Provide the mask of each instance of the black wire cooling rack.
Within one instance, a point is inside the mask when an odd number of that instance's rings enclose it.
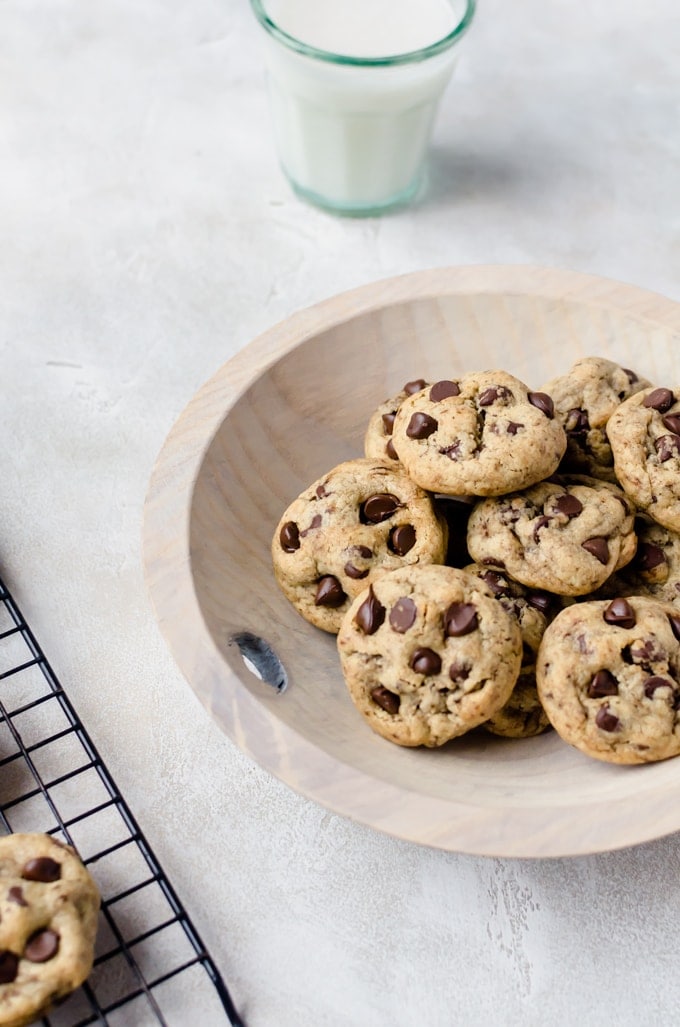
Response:
[[[93,970],[86,983],[41,1022],[48,1027],[84,1027],[87,1023],[115,1027],[184,1027],[188,1024],[215,1024],[226,1020],[234,1027],[244,1027],[224,982],[188,916],[6,586],[0,581],[0,832],[45,832],[73,845],[92,874],[103,896]]]

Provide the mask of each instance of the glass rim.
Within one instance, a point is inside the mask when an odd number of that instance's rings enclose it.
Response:
[[[454,28],[445,36],[428,46],[398,54],[378,57],[358,57],[321,49],[305,43],[286,32],[266,13],[264,0],[250,0],[251,6],[259,22],[270,35],[288,48],[304,56],[338,65],[366,67],[393,66],[421,62],[450,48],[468,29],[472,21],[476,7],[476,0],[463,0],[464,8],[462,16]]]

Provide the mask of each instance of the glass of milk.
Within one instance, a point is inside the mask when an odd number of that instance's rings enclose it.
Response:
[[[282,167],[298,196],[336,213],[373,215],[411,200],[420,186],[437,105],[454,69],[459,41],[469,27],[474,14],[475,0],[251,0],[251,5],[264,31],[265,55],[277,148]]]

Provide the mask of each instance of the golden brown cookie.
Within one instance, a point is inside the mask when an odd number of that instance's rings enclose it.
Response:
[[[428,383],[423,379],[416,379],[406,383],[397,395],[383,402],[374,412],[369,420],[364,439],[364,452],[366,457],[389,463],[393,461],[397,463],[399,458],[393,443],[392,434],[395,417],[401,403],[409,396],[425,388]]]
[[[88,977],[92,964],[100,897],[93,879],[73,849],[44,834],[11,834],[0,839],[0,1026],[5,1027],[21,1027],[46,1014],[54,1002],[77,988]]]
[[[618,407],[607,424],[607,433],[614,457],[616,475],[621,485],[634,502],[654,520],[675,532],[680,532],[680,388],[671,389],[663,387],[643,390],[631,397]]]
[[[315,482],[288,507],[275,530],[272,545],[274,572],[281,589],[302,616],[316,626],[332,633],[337,633],[341,621],[353,598],[381,574],[405,565],[443,562],[447,543],[447,525],[435,512],[431,497],[396,466],[391,467],[372,459],[358,459],[340,464]]]
[[[486,584],[506,611],[516,618],[520,627],[523,646],[522,664],[518,679],[506,704],[493,716],[481,726],[486,731],[503,737],[522,738],[535,736],[548,728],[550,724],[538,697],[535,673],[535,666],[541,639],[550,619],[559,609],[559,599],[546,593],[530,590],[513,580],[500,569],[473,563],[464,568],[466,572],[474,575]]]
[[[547,629],[540,645],[537,667],[538,695],[555,729],[565,741],[597,759],[613,763],[636,764],[661,760],[680,754],[680,615],[676,608],[647,597],[632,597],[574,604],[561,612]]]
[[[408,474],[425,489],[452,495],[500,495],[536,483],[555,471],[566,448],[566,436],[560,423],[555,419],[552,400],[548,395],[531,391],[518,379],[504,371],[493,370],[463,375],[455,380],[438,381],[404,400],[397,411],[393,425],[392,442]]]
[[[554,400],[556,417],[564,427],[567,437],[567,448],[558,471],[584,474],[616,483],[613,457],[606,431],[607,422],[618,406],[629,397],[649,385],[648,381],[638,376],[635,371],[623,368],[613,361],[597,357],[587,357],[576,361],[567,373],[551,380],[540,388]]]
[[[436,747],[466,732],[493,716],[507,701],[518,676],[523,653],[519,623],[497,603],[491,590],[479,579],[458,569],[432,565],[406,567],[382,576],[356,598],[344,617],[337,642],[343,672],[352,700],[374,731],[398,745]]]
[[[480,501],[473,510],[468,525],[468,548],[475,561],[505,568],[510,576],[526,586],[559,595],[586,595],[598,589],[614,571],[631,560],[635,551],[634,518],[631,504],[622,491],[612,484],[583,476],[556,477],[520,492]]]

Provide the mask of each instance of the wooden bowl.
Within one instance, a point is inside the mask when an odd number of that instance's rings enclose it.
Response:
[[[411,378],[450,378],[470,370],[505,368],[536,389],[584,355],[602,355],[637,370],[654,382],[675,387],[680,381],[680,305],[634,287],[571,272],[536,268],[477,266],[420,272],[365,286],[302,311],[264,333],[224,365],[189,404],[170,433],[153,473],[145,511],[144,556],[148,584],[162,632],[189,683],[226,733],[240,748],[295,790],[338,813],[401,838],[449,850],[499,856],[541,857],[599,852],[642,842],[680,829],[680,759],[636,767],[609,766],[580,754],[552,732],[529,740],[507,740],[476,732],[436,750],[403,749],[374,735],[350,701],[340,671],[334,638],[310,626],[289,606],[275,584],[270,563],[270,541],[276,522],[288,503],[313,480],[344,459],[362,455],[363,429],[373,409]],[[249,670],[243,655],[259,668],[264,680]]]

